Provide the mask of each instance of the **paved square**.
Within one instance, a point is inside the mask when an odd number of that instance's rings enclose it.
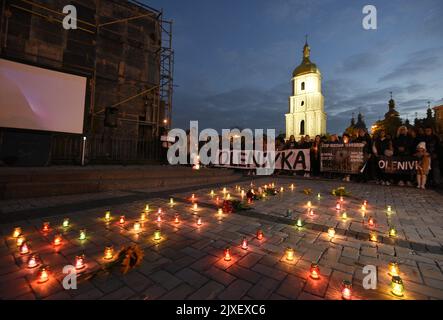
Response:
[[[336,181],[268,177],[254,180],[255,188],[275,182],[276,189],[284,188],[284,192],[253,202],[251,210],[228,214],[219,214],[216,198],[222,199],[229,194],[232,199],[241,199],[240,189],[248,191],[251,180],[244,180],[236,184],[207,188],[190,188],[185,192],[166,192],[160,197],[144,197],[143,190],[134,191],[138,198],[124,197],[132,192],[97,195],[103,204],[108,198],[112,205],[96,207],[78,211],[75,206],[81,202],[93,200],[94,196],[68,197],[71,210],[46,218],[34,218],[1,225],[0,260],[0,299],[271,299],[341,299],[342,280],[352,281],[352,299],[443,299],[443,196],[433,191],[422,191],[410,188],[390,187],[348,183],[344,185],[351,195],[343,199],[341,211],[336,210],[337,199],[330,191],[343,185]],[[116,249],[137,242],[146,254],[140,267],[124,276],[116,272],[78,283],[78,290],[63,290],[63,266],[74,263],[76,255],[85,254],[87,266],[85,272],[96,270],[103,264],[105,247],[111,245]],[[20,227],[33,253],[37,253],[44,264],[50,267],[50,280],[42,284],[37,281],[37,269],[26,268],[29,255],[20,255],[13,234],[14,227]],[[394,296],[390,290],[391,278],[388,274],[388,262],[398,262],[406,294],[401,298]],[[363,268],[367,265],[376,265],[378,277],[377,290],[363,289]],[[61,204],[59,200],[43,199],[31,201],[35,210],[41,209],[40,217],[45,217],[45,209],[51,202],[54,208]],[[150,208],[146,222],[142,222],[140,232],[133,231],[134,222],[139,221],[147,203]],[[309,275],[312,261],[318,263],[320,270],[320,279],[314,281]],[[57,232],[63,236],[62,246],[54,247],[52,242]],[[8,201],[8,214],[14,214],[14,204],[19,210],[21,201],[13,203]],[[285,252],[288,247],[294,248],[293,261],[286,260]],[[50,222],[51,230],[47,233],[40,232],[44,221]],[[230,246],[232,259],[225,262],[223,251]],[[104,219],[105,211],[111,209],[112,219],[108,224]],[[70,228],[61,228],[63,218],[70,218]],[[193,193],[199,206],[195,209],[189,199]],[[157,208],[162,208],[162,222],[157,222]],[[258,229],[263,230],[264,238],[258,241],[256,234]],[[86,240],[79,240],[79,232],[86,229]],[[161,240],[154,240],[154,231],[161,230]],[[390,226],[398,232],[395,238],[389,236]],[[241,248],[243,238],[248,240],[248,250]],[[328,236],[328,228],[335,228],[335,237]],[[364,212],[361,207],[364,200],[369,202]],[[126,220],[123,226],[118,221],[123,214]],[[310,201],[313,215],[308,214],[308,201]],[[369,241],[374,231],[377,242]],[[305,194],[304,189],[312,189],[312,194]],[[174,199],[174,206],[169,205],[170,198]],[[297,220],[301,222],[302,227],[297,227]],[[179,223],[174,222],[178,213]],[[226,186],[226,195],[221,191]],[[347,218],[342,218],[345,210]]]

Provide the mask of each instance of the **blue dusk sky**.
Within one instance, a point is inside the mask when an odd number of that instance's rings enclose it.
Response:
[[[163,10],[166,18],[174,20],[173,31],[173,45],[175,52],[175,88],[173,106],[173,127],[189,128],[189,120],[199,120],[200,129],[207,128],[221,129],[234,127],[249,128],[275,128],[277,133],[284,132],[284,115],[287,111],[292,70],[301,63],[305,34],[309,34],[312,61],[317,64],[322,74],[323,92],[328,120],[328,133],[341,133],[348,125],[353,113],[363,112],[368,127],[375,121],[383,117],[388,108],[389,92],[392,91],[401,116],[413,120],[417,111],[420,118],[425,115],[428,99],[432,106],[443,104],[443,0],[392,0],[388,1],[330,0],[187,0],[142,0],[148,5]],[[367,4],[375,5],[378,13],[378,30],[364,30],[362,26],[362,8]]]

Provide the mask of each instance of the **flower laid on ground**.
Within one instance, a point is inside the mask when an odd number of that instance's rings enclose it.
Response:
[[[274,188],[267,188],[262,192],[265,194],[267,195],[265,196],[274,196],[278,194],[278,191]]]
[[[303,192],[305,195],[311,195],[312,193],[312,189],[308,188],[309,189],[304,189]]]
[[[249,210],[250,208],[247,204],[241,201],[237,200],[225,200],[222,207],[223,213],[231,213],[240,211]]]
[[[126,274],[133,269],[137,268],[141,263],[143,260],[144,255],[144,251],[137,245],[132,245],[120,251],[116,260],[118,265],[119,263],[120,265],[122,274]]]
[[[340,188],[334,189],[332,191],[332,195],[337,196],[350,196],[350,192],[346,191],[345,187],[338,187]]]
[[[246,194],[247,199],[250,200],[258,200],[259,198],[255,191],[253,190],[255,189],[250,189]]]
[[[144,251],[137,245],[129,245],[119,251],[116,258],[112,261],[104,265],[99,269],[92,272],[86,273],[80,276],[79,279],[80,281],[85,280],[90,280],[97,276],[104,274],[109,274],[116,270],[118,270],[124,275],[136,268],[139,267],[143,260],[144,255]]]

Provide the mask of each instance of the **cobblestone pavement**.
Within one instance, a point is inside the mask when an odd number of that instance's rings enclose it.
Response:
[[[0,299],[280,299],[341,299],[341,284],[343,280],[351,280],[353,287],[353,299],[443,299],[443,196],[433,191],[422,191],[410,188],[384,187],[365,184],[344,184],[352,196],[343,198],[342,210],[336,211],[337,198],[331,195],[331,190],[342,185],[335,181],[309,180],[296,180],[288,178],[264,178],[253,181],[257,185],[275,182],[277,189],[284,186],[284,192],[253,203],[251,210],[228,214],[219,214],[215,198],[224,196],[220,188],[214,189],[215,197],[210,196],[210,189],[193,188],[159,197],[119,202],[117,197],[112,206],[112,222],[106,223],[104,217],[107,206],[78,210],[73,203],[71,210],[46,218],[37,218],[1,225],[0,260]],[[90,272],[105,263],[103,256],[105,246],[113,245],[116,250],[131,243],[137,243],[146,253],[140,268],[124,276],[115,273],[79,283],[77,291],[62,289],[63,266],[74,263],[76,255],[85,254],[87,265],[83,272]],[[25,266],[30,255],[20,255],[11,232],[19,225],[33,253],[37,253],[44,264],[51,268],[48,282],[38,284],[37,269],[30,269]],[[390,291],[391,278],[388,274],[388,262],[398,262],[406,294],[401,298],[394,296]],[[366,264],[377,266],[378,284],[375,290],[362,289],[363,268]],[[147,204],[151,207],[147,221],[142,224],[140,233],[132,228]],[[320,279],[314,280],[308,275],[312,261],[320,266]],[[240,193],[235,184],[225,186],[232,199],[240,199]],[[51,244],[56,233],[61,233],[64,241],[56,248]],[[288,247],[294,248],[294,259],[288,262],[285,252]],[[50,222],[52,227],[46,234],[40,230],[44,221]],[[230,246],[232,259],[225,262],[223,250]],[[395,227],[398,235],[394,238],[388,236],[389,226]],[[190,201],[191,194],[195,195],[198,206],[195,211]],[[80,229],[86,229],[86,240],[78,240]],[[162,222],[157,222],[157,209],[163,208]],[[70,219],[70,227],[60,227],[64,217]],[[248,239],[248,251],[241,248],[242,238]],[[263,230],[264,236],[261,241],[256,238],[257,229]],[[154,231],[161,230],[161,240],[154,240]],[[124,214],[127,221],[122,227],[117,220]],[[247,190],[250,181],[238,183],[239,187]],[[308,201],[312,202],[313,216],[308,215]],[[337,232],[333,238],[327,234],[331,226]],[[369,236],[376,231],[377,242],[369,241]],[[364,200],[368,201],[367,210],[363,213],[361,206]],[[312,188],[312,194],[306,195],[302,190]],[[169,197],[174,198],[175,206],[169,206]],[[376,221],[374,226],[369,225],[370,216]],[[174,222],[175,214],[179,214],[179,223]],[[296,227],[298,218],[303,226]],[[291,190],[290,183],[295,183],[295,189]],[[342,216],[346,210],[347,220]],[[386,207],[393,207],[390,213]],[[198,225],[198,217],[203,224]]]

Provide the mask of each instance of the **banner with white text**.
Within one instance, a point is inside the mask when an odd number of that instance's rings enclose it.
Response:
[[[328,172],[352,174],[356,174],[360,173],[366,164],[367,156],[364,152],[364,144],[360,143],[352,143],[348,144],[323,144],[321,147],[321,172]]]
[[[418,163],[418,159],[414,157],[410,156],[395,156],[391,157],[379,156],[377,159],[377,165],[380,170],[386,173],[393,174],[405,174],[414,173],[417,169]]]
[[[218,163],[214,166],[219,167],[233,168],[240,169],[246,169],[265,168],[273,161],[267,161],[268,155],[267,153],[259,153],[251,151],[219,151],[219,156]],[[311,166],[310,161],[310,149],[288,149],[290,150],[279,151],[275,151],[274,156],[275,169],[278,170],[303,171],[310,171]]]

